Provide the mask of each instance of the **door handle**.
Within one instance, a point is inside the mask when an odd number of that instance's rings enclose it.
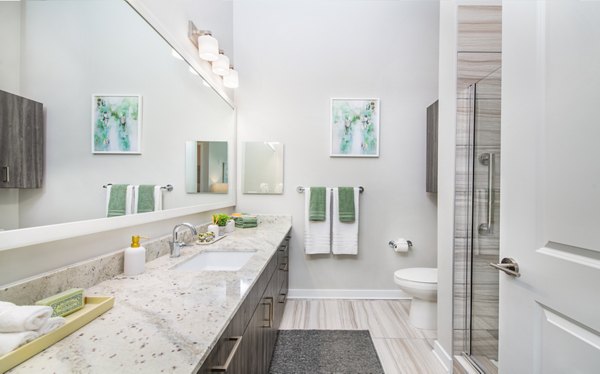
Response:
[[[487,222],[481,223],[478,228],[479,233],[482,234],[488,235],[492,234],[493,205],[494,204],[493,193],[493,186],[494,164],[494,153],[484,153],[480,155],[479,160],[482,164],[488,166],[488,184],[487,191],[488,189],[487,199],[488,199],[487,203],[488,207],[487,212]]]
[[[521,275],[519,271],[519,267],[517,263],[514,259],[510,258],[503,258],[500,264],[489,263],[489,266],[504,272],[509,275],[515,277],[520,277]]]

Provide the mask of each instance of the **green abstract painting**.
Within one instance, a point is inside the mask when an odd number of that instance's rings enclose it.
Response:
[[[106,153],[107,154],[141,154],[141,96],[137,95],[92,95],[92,152],[96,154]]]
[[[379,99],[331,99],[331,157],[379,157]]]

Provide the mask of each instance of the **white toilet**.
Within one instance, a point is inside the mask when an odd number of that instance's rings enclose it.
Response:
[[[398,270],[394,274],[394,280],[397,285],[412,298],[409,316],[409,320],[413,326],[423,329],[437,329],[437,268],[408,268]]]

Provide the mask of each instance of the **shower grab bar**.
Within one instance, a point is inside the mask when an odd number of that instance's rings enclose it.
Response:
[[[481,223],[478,228],[479,233],[488,235],[493,233],[492,232],[493,206],[494,201],[493,196],[493,186],[494,164],[494,153],[484,153],[480,155],[479,160],[482,164],[488,166],[488,193],[487,200],[488,198],[487,222]]]

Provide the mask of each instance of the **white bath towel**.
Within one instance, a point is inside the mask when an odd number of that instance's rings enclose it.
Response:
[[[126,199],[125,214],[128,215],[133,214],[134,210],[135,190],[133,185],[128,185],[126,191]],[[106,185],[106,195],[105,212],[107,216],[108,214],[110,197],[111,195],[112,185]]]
[[[40,335],[44,335],[49,333],[63,326],[66,322],[65,318],[61,317],[52,317],[46,320],[46,321],[37,331]]]
[[[31,330],[38,330],[53,313],[53,309],[48,306],[17,306],[13,304],[12,306],[4,304],[0,313],[0,333],[4,333],[19,332]]]
[[[163,210],[163,191],[160,185],[156,185],[154,188],[154,205],[155,209],[153,210],[158,211]]]
[[[310,197],[311,193],[310,188],[305,188],[305,229],[304,227],[305,251],[306,254],[327,254],[331,253],[331,211],[330,207],[331,203],[331,188],[326,188],[326,204],[325,221],[310,221]]]
[[[335,254],[358,255],[358,240],[359,218],[359,188],[354,188],[354,195],[355,217],[354,222],[341,222],[339,218],[339,199],[338,188],[333,188],[332,228],[332,253]]]
[[[35,331],[24,331],[22,332],[0,333],[0,357],[31,341],[35,339],[41,335]]]

